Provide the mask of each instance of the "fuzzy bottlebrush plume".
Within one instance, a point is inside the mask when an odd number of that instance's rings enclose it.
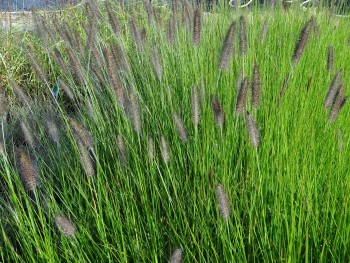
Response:
[[[96,15],[96,14],[93,9],[93,7],[88,1],[86,4],[86,10],[88,18],[88,28],[86,29],[87,39],[87,51],[90,52],[94,47],[96,42],[96,38],[98,33],[98,21]]]
[[[99,49],[95,47],[91,49],[91,63],[90,68],[93,69],[95,68],[93,67],[97,67],[99,70],[103,65],[103,64],[100,53],[99,54]]]
[[[252,104],[253,108],[258,108],[260,105],[261,87],[260,73],[259,68],[257,64],[255,64],[254,67],[253,72],[252,91]]]
[[[9,83],[13,90],[13,91],[18,99],[20,100],[22,104],[27,105],[27,106],[30,105],[30,98],[28,94],[18,86],[16,82],[11,78],[9,78]]]
[[[153,21],[153,15],[152,8],[150,4],[151,2],[147,0],[142,0],[144,9],[146,12],[149,26],[150,25],[152,25]]]
[[[299,36],[299,38],[292,57],[292,61],[296,64],[298,63],[305,49],[310,35],[311,29],[314,25],[314,19],[312,16],[311,18],[306,24],[302,30]]]
[[[141,36],[141,40],[144,46],[145,45],[147,44],[147,33],[146,28],[142,28],[140,35]]]
[[[59,78],[58,83],[59,86],[68,97],[71,101],[74,101],[74,94],[71,89],[65,82],[60,79]]]
[[[32,149],[34,149],[36,147],[36,143],[33,134],[26,124],[23,122],[21,122],[20,125],[20,129],[22,133],[22,135],[24,139],[26,144]]]
[[[116,97],[118,102],[123,109],[125,106],[125,95],[122,83],[121,83],[117,70],[115,66],[115,62],[113,60],[113,54],[110,48],[106,49],[103,49],[104,58],[105,58],[107,66],[107,70],[110,83],[112,86]]]
[[[82,165],[86,175],[89,177],[91,177],[95,175],[96,171],[94,161],[90,155],[90,154],[85,145],[78,139],[79,140],[76,140],[78,146],[79,154],[81,162]]]
[[[130,67],[131,69],[129,61],[125,48],[123,44],[116,44],[112,46],[112,53],[114,61],[117,63],[118,69],[118,70],[123,71],[128,74]]]
[[[20,177],[26,190],[29,191],[34,191],[34,190],[39,184],[39,174],[35,163],[34,162],[27,153],[23,150],[18,150],[17,154],[18,156],[18,167],[20,175]]]
[[[219,183],[216,190],[217,192],[218,204],[221,215],[226,221],[228,220],[231,214],[231,209],[229,200],[226,192],[222,184]]]
[[[246,21],[244,16],[242,14],[240,17],[240,36],[239,41],[240,47],[240,51],[242,55],[246,54],[247,50],[247,36]]]
[[[333,45],[330,45],[328,49],[328,55],[327,68],[329,72],[333,71],[334,67],[334,49]]]
[[[131,94],[130,103],[128,103],[129,109],[127,109],[129,114],[131,115],[131,120],[133,128],[136,133],[140,135],[142,131],[142,126],[140,109],[137,98],[135,94]]]
[[[54,121],[52,120],[47,120],[46,123],[47,130],[51,139],[56,143],[58,143],[60,135],[58,127]]]
[[[176,37],[175,34],[176,26],[175,19],[173,16],[168,19],[167,28],[167,39],[170,45],[175,45],[176,41]]]
[[[219,61],[219,70],[226,70],[228,65],[229,60],[232,55],[234,48],[234,41],[236,29],[236,23],[237,22],[233,21],[230,26],[226,34],[221,51],[221,53]]]
[[[163,72],[163,69],[161,59],[157,48],[154,46],[152,49],[152,62],[155,74],[156,74],[157,78],[161,81]]]
[[[0,122],[2,121],[6,121],[7,113],[7,104],[6,100],[4,96],[5,95],[0,92]]]
[[[247,95],[249,83],[248,84],[248,79],[246,76],[241,83],[241,86],[238,93],[236,105],[236,115],[240,115],[243,111],[244,108],[246,104]]]
[[[172,15],[175,17],[173,18],[177,18],[178,17],[179,3],[180,0],[173,0],[172,3]]]
[[[80,124],[74,119],[73,118],[69,118],[69,122],[70,128],[71,128],[74,135],[77,140],[77,141],[81,141],[82,144],[88,149],[94,148],[93,147],[93,138],[90,132],[84,127]]]
[[[59,68],[63,74],[63,75],[70,76],[71,74],[71,73],[66,63],[62,54],[56,46],[50,53],[54,60],[59,66]]]
[[[337,73],[333,79],[331,84],[326,95],[326,97],[324,103],[324,107],[327,108],[331,106],[332,102],[333,102],[339,87],[341,78],[342,76],[342,69],[340,69]]]
[[[70,238],[74,237],[76,233],[76,228],[75,224],[66,217],[62,215],[56,215],[54,220],[57,227],[64,235]]]
[[[43,84],[49,85],[49,77],[46,72],[42,65],[40,65],[36,57],[35,56],[34,49],[29,44],[25,49],[25,51],[26,55],[29,60],[31,66],[35,72],[37,76]]]
[[[119,155],[120,161],[122,165],[125,165],[127,162],[127,152],[124,142],[123,137],[119,134],[118,133],[117,140],[117,144]]]
[[[150,161],[153,162],[154,158],[154,151],[155,147],[154,146],[154,142],[152,137],[148,137],[148,153]]]
[[[214,114],[215,121],[217,125],[221,128],[223,128],[225,124],[226,119],[226,115],[222,108],[222,107],[218,99],[215,95],[211,95],[211,103]]]
[[[5,155],[6,153],[5,148],[2,142],[0,140],[0,157],[6,156]]]
[[[259,146],[260,142],[260,136],[258,128],[256,123],[252,115],[247,111],[245,116],[247,129],[249,136],[250,141],[252,145],[256,148]]]
[[[168,144],[163,134],[161,137],[161,151],[163,158],[164,162],[167,164],[169,163],[170,159],[170,155],[169,151]]]
[[[197,126],[199,125],[200,121],[201,114],[200,109],[200,101],[198,91],[196,87],[194,87],[192,88],[191,97],[191,118],[194,125]]]
[[[192,19],[192,11],[190,5],[187,0],[182,0],[182,24],[187,27],[190,27]]]
[[[344,106],[348,99],[348,96],[345,96],[342,101],[340,107],[340,109]]]
[[[263,43],[266,37],[268,29],[268,25],[267,21],[265,21],[262,27],[260,35],[260,43]]]
[[[179,117],[177,113],[174,113],[173,116],[174,121],[180,138],[184,143],[187,143],[188,141],[188,137],[186,129],[184,124],[180,117]]]
[[[180,248],[176,248],[173,253],[170,259],[170,263],[181,263],[183,258],[183,252]]]
[[[137,29],[136,23],[134,19],[134,17],[132,17],[129,22],[130,28],[131,33],[135,44],[137,49],[142,50],[142,42],[141,35],[138,28]]]
[[[75,56],[73,51],[71,47],[69,46],[68,45],[66,49],[69,60],[69,62],[73,70],[75,78],[80,86],[84,86],[85,85],[85,81],[84,70],[77,57]]]
[[[331,123],[335,122],[339,114],[341,107],[343,101],[345,97],[345,85],[342,84],[339,88],[336,94],[333,102],[332,105],[329,116],[329,122]]]
[[[202,11],[200,6],[198,6],[195,12],[194,17],[193,24],[193,28],[192,41],[194,46],[199,46],[200,42],[201,42],[202,28],[202,24],[203,16]]]
[[[116,15],[113,11],[114,10],[111,5],[109,1],[105,1],[105,6],[106,8],[109,21],[109,25],[110,24],[112,29],[115,36],[118,37],[120,36],[121,29],[119,24],[120,24]]]

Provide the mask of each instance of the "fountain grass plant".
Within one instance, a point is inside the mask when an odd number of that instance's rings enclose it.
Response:
[[[322,8],[313,14],[292,5],[287,11],[281,6],[264,9],[231,9],[221,3],[209,11],[185,1],[175,1],[172,7],[143,4],[98,3],[94,2],[37,24],[37,31],[17,34],[2,33],[0,51],[0,82],[2,86],[0,163],[0,262],[173,262],[346,262],[350,256],[350,180],[349,176],[350,132],[346,84],[350,82],[349,19],[334,16]],[[341,70],[342,74],[328,108],[324,107],[325,97],[334,77]],[[240,115],[235,114],[241,73],[245,83],[245,99],[240,102]],[[29,127],[36,147],[29,147],[21,128],[23,122]],[[303,51],[295,53],[299,37],[306,24],[308,39],[302,41]],[[35,163],[35,180],[26,182],[26,178],[32,178],[23,167],[30,162]],[[328,70],[328,55],[331,44],[333,71]],[[253,83],[253,99],[249,83]]]

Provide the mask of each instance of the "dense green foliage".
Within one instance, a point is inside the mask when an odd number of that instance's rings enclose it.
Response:
[[[330,109],[323,108],[327,92],[338,71],[342,69],[342,83],[349,83],[350,59],[349,31],[350,20],[332,15],[326,11],[318,10],[309,28],[305,49],[296,64],[292,59],[300,33],[310,18],[312,10],[302,12],[298,6],[285,10],[280,6],[266,10],[232,10],[219,8],[202,14],[202,24],[193,26],[193,9],[189,7],[190,24],[186,24],[186,16],[182,19],[180,5],[177,14],[165,7],[155,8],[147,15],[142,5],[118,6],[111,4],[112,13],[118,17],[120,32],[113,31],[104,5],[68,11],[56,20],[37,20],[38,31],[3,37],[1,80],[4,95],[1,102],[1,215],[0,253],[2,262],[167,262],[176,247],[183,249],[183,262],[346,262],[350,256],[350,187],[349,168],[350,146],[349,103],[344,104],[334,122],[329,121]],[[227,70],[219,70],[219,61],[227,31],[232,21],[236,21],[233,53],[228,56]],[[251,87],[254,64],[259,66],[261,89],[260,107],[254,108],[251,102]],[[243,77],[249,77],[249,89],[243,112],[236,115],[238,90]],[[256,122],[260,138],[257,148],[247,130],[248,115]],[[242,54],[239,42],[242,29],[241,14],[246,22],[247,52]],[[329,45],[334,46],[334,70],[326,70]],[[193,110],[196,94],[199,102],[200,123],[195,126]],[[225,189],[230,205],[229,209],[218,199],[218,189]],[[225,112],[226,118],[222,127],[216,123],[217,117]],[[193,46],[193,27],[202,33],[196,39]],[[57,98],[50,93],[54,86],[60,86]],[[58,79],[67,84],[72,93],[70,97]],[[167,24],[175,13],[176,18],[167,31]],[[265,38],[260,37],[265,22],[267,31]],[[172,29],[174,36],[173,44],[167,32]],[[56,215],[69,218],[75,227]],[[131,21],[135,22],[136,33],[132,31]],[[59,54],[64,59],[64,64],[58,62]],[[58,140],[52,131],[60,132]]]

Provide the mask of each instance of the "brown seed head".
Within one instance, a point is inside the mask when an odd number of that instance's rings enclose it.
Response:
[[[333,71],[334,67],[334,49],[333,45],[330,45],[328,49],[328,55],[327,68],[329,72]]]
[[[70,238],[74,237],[76,233],[76,228],[75,224],[66,217],[62,215],[56,215],[55,218],[55,223],[58,229],[66,236]]]
[[[148,137],[148,154],[151,162],[155,161],[154,160],[154,142],[152,137]]]
[[[215,121],[217,125],[221,128],[223,128],[225,124],[226,116],[218,99],[215,95],[211,95],[211,101],[212,107],[214,114]]]
[[[127,163],[127,153],[123,138],[119,133],[117,136],[117,143],[120,159],[121,164],[124,165]]]
[[[246,123],[247,129],[249,136],[250,141],[252,145],[256,148],[259,146],[260,142],[260,136],[258,128],[256,123],[252,115],[247,111],[246,114]]]
[[[191,113],[192,121],[195,126],[198,126],[200,122],[200,118],[201,114],[200,109],[200,102],[198,92],[196,87],[195,86],[192,88],[191,97]]]
[[[30,146],[31,149],[34,149],[36,147],[36,143],[35,141],[32,133],[28,126],[23,122],[20,123],[20,127],[22,134],[22,135],[27,145]]]
[[[192,41],[194,46],[199,46],[200,42],[201,42],[202,28],[202,19],[203,21],[202,15],[202,11],[200,6],[198,6],[196,10],[194,15],[193,28],[193,37]]]
[[[314,25],[314,19],[312,16],[311,19],[306,23],[301,32],[299,36],[299,38],[292,57],[292,61],[296,64],[298,63],[306,47],[310,34],[310,32],[312,28]]]
[[[326,95],[326,97],[324,103],[324,107],[327,108],[331,106],[332,102],[333,102],[339,87],[341,78],[342,76],[342,69],[340,69],[334,77]]]
[[[226,34],[224,42],[222,47],[221,52],[219,63],[219,70],[226,70],[228,65],[229,60],[232,55],[234,47],[234,41],[236,29],[236,23],[237,22],[233,21],[230,26]]]
[[[246,105],[246,101],[248,89],[249,83],[248,84],[248,79],[246,76],[241,83],[241,85],[240,89],[238,93],[236,105],[236,115],[240,115],[242,113],[245,106]]]
[[[51,120],[47,120],[46,123],[47,130],[51,139],[56,143],[60,142],[59,141],[60,133],[59,135],[59,130],[55,122]]]
[[[161,59],[157,48],[154,46],[152,50],[152,61],[154,70],[157,77],[161,82],[163,71],[163,69]]]
[[[329,122],[331,123],[335,122],[339,114],[341,107],[343,101],[345,96],[345,86],[346,85],[342,84],[337,91],[333,101],[329,116]]]
[[[168,144],[163,134],[161,137],[161,150],[164,162],[167,164],[169,163],[170,159],[170,155],[169,151]]]
[[[93,148],[93,138],[90,132],[80,124],[74,119],[73,118],[69,118],[69,123],[73,133],[76,138],[77,141],[81,141],[83,144],[87,149],[92,148]]]
[[[38,186],[39,182],[39,176],[36,165],[34,162],[26,152],[22,150],[18,150],[17,154],[18,158],[18,167],[21,179],[24,186],[27,191],[34,191],[34,189]]]
[[[177,113],[174,113],[173,116],[176,127],[180,138],[184,143],[187,143],[188,141],[188,137],[187,132],[185,126],[183,122],[180,118]]]
[[[245,18],[242,14],[240,17],[240,50],[242,55],[246,54],[247,50],[247,39],[246,22]]]
[[[95,170],[95,166],[94,162],[84,144],[79,140],[77,140],[77,142],[81,163],[85,172],[88,177],[90,177],[94,176],[96,172]]]
[[[260,102],[261,86],[260,75],[259,68],[257,64],[256,65],[255,63],[253,72],[252,91],[252,104],[253,108],[257,108],[260,106]]]
[[[170,259],[170,263],[181,263],[183,258],[183,252],[180,248],[176,248],[173,253]]]
[[[223,218],[223,219],[227,221],[229,218],[231,214],[231,209],[229,200],[226,192],[222,184],[219,183],[216,190],[217,190],[217,195],[219,208],[221,215]]]

